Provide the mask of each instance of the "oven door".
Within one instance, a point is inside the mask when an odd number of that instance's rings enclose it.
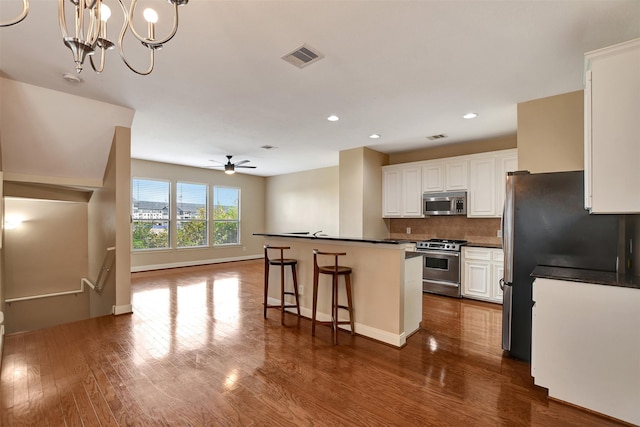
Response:
[[[445,282],[457,285],[460,284],[460,252],[433,251],[420,251],[423,255],[423,281],[432,281]]]

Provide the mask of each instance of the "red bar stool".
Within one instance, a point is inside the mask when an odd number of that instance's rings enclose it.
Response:
[[[290,249],[290,247],[284,247],[264,245],[265,272],[264,283],[264,318],[267,319],[267,308],[277,308],[281,310],[281,324],[284,324],[284,316],[286,308],[296,308],[298,317],[300,317],[300,312],[299,297],[296,268],[297,264],[297,259],[284,259],[284,250]],[[269,305],[267,300],[268,296],[269,272],[270,265],[280,266],[280,283],[281,287],[280,304]],[[293,291],[285,291],[285,266],[291,267],[293,286]],[[290,295],[295,297],[295,304],[285,304],[285,295]],[[279,250],[279,258],[269,258],[269,250]]]
[[[312,336],[315,336],[315,329],[316,323],[323,325],[328,325],[332,327],[333,342],[337,345],[338,325],[343,324],[349,324],[351,328],[351,335],[355,335],[352,295],[351,280],[352,268],[339,265],[338,260],[339,256],[345,256],[347,253],[339,253],[323,252],[313,249],[314,259],[313,303],[312,310]],[[332,298],[331,309],[332,307],[331,321],[316,321],[319,275],[324,274],[331,275],[332,279]],[[344,275],[347,298],[347,305],[340,305],[338,301],[338,278]],[[318,266],[318,256],[334,257],[334,261],[333,265],[326,265]],[[349,315],[349,320],[338,320],[338,309],[343,309],[348,311]]]

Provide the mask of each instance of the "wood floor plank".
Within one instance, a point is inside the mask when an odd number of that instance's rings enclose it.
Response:
[[[283,327],[277,315],[262,318],[263,261],[255,260],[133,274],[132,279],[133,314],[95,318],[37,331],[6,336],[0,382],[0,421],[3,425],[206,426],[462,426],[621,426],[617,421],[548,399],[545,390],[533,385],[529,364],[506,357],[501,350],[501,307],[492,304],[424,294],[422,328],[408,339],[406,347],[399,349],[341,331],[337,347],[332,344],[330,328],[320,327],[312,338],[310,320],[287,313]]]

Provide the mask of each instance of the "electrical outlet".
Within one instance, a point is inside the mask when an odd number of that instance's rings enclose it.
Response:
[[[500,237],[501,239],[502,235],[502,230],[497,230],[497,237]]]
[[[408,227],[406,229],[406,234],[411,234],[411,229],[412,228]]]
[[[302,296],[304,293],[304,285],[300,284],[298,284],[298,292],[299,296]]]

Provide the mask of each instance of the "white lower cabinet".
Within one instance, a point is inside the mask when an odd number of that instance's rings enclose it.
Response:
[[[533,282],[532,347],[531,372],[536,385],[547,388],[550,397],[601,413],[640,426],[640,309],[640,289],[538,278]]]
[[[503,299],[499,283],[503,275],[503,251],[499,249],[476,247],[463,247],[462,252],[462,276],[461,280],[463,297],[478,299],[491,302],[502,303]]]

